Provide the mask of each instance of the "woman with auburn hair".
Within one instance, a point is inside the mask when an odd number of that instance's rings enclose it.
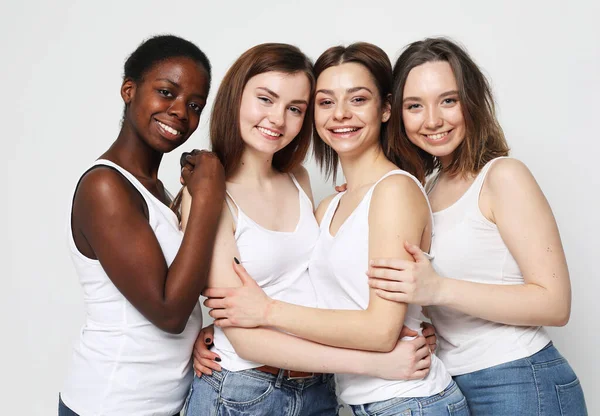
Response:
[[[226,188],[208,280],[209,287],[235,287],[241,284],[234,270],[244,265],[256,279],[255,284],[275,299],[310,306],[317,306],[317,295],[307,270],[312,251],[319,235],[319,228],[313,214],[312,194],[307,173],[301,165],[310,143],[312,103],[315,86],[315,78],[311,61],[296,47],[284,44],[262,44],[252,48],[240,56],[225,75],[215,99],[210,128],[212,147],[225,168]],[[398,333],[385,354],[329,347],[271,329],[216,328],[212,355],[219,358],[222,371],[194,378],[188,400],[186,415],[313,415],[336,414],[338,407],[330,373],[381,374],[389,378],[422,378],[428,371],[430,357],[424,338],[397,343]],[[182,201],[182,224],[185,229],[193,220],[195,213],[189,214],[193,199],[184,190]]]
[[[334,174],[339,159],[347,182],[347,191],[326,198],[315,212],[320,228],[309,264],[310,279],[314,285],[319,309],[307,304],[298,305],[264,291],[252,280],[253,270],[237,266],[236,270],[244,285],[238,288],[211,288],[204,293],[211,298],[205,302],[206,306],[214,308],[211,312],[218,330],[260,326],[272,327],[321,344],[350,349],[385,352],[394,349],[404,324],[416,332],[420,330],[421,307],[386,300],[377,296],[369,288],[365,271],[371,257],[410,257],[403,247],[406,239],[428,250],[432,234],[432,219],[425,192],[418,180],[408,172],[397,168],[403,156],[387,145],[386,124],[390,116],[389,96],[392,86],[392,66],[385,52],[376,46],[366,43],[358,43],[345,47],[339,46],[330,48],[321,55],[315,64],[316,84],[314,122],[315,129],[314,140],[316,158],[325,172]],[[395,415],[413,412],[424,415],[469,415],[466,400],[438,358],[433,355],[429,375],[419,380],[392,381],[382,372],[373,371],[370,375],[335,374],[340,399],[349,404],[356,415]]]
[[[411,43],[401,54],[394,67],[393,111],[389,124],[389,146],[405,153],[413,152],[419,158],[408,160],[421,181],[426,175],[435,174],[428,184],[430,202],[434,212],[435,235],[432,245],[436,256],[431,263],[416,245],[407,242],[405,248],[415,259],[373,259],[368,272],[371,286],[384,299],[426,306],[440,338],[438,354],[467,398],[472,413],[476,415],[583,415],[587,413],[583,392],[576,374],[553,345],[543,326],[563,326],[569,320],[571,295],[569,274],[557,226],[549,205],[536,181],[523,163],[508,157],[508,146],[495,116],[494,103],[488,82],[478,67],[461,47],[443,37]]]

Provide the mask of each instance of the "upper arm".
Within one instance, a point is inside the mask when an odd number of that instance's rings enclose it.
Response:
[[[81,180],[74,199],[73,210],[73,225],[86,239],[109,278],[118,289],[144,316],[150,319],[156,314],[156,303],[164,300],[164,279],[168,271],[168,267],[160,246],[144,212],[144,201],[132,185],[117,172],[108,168],[97,168],[87,173]]]
[[[369,214],[369,258],[393,258],[413,261],[412,257],[404,248],[405,241],[421,246],[423,235],[430,225],[430,212],[425,197],[415,182],[406,176],[394,175],[383,180],[375,189],[372,197]],[[402,327],[407,306],[406,304],[390,301],[377,296],[374,289],[369,288],[369,309],[375,315],[374,325],[379,326],[381,330],[398,336]]]
[[[488,201],[493,221],[495,222],[502,238],[520,268],[526,283],[537,284],[548,289],[555,289],[570,302],[570,283],[567,265],[557,225],[550,207],[542,191],[527,167],[520,161],[513,159],[502,159],[495,162],[490,169],[483,187],[481,197],[482,202]]]
[[[314,208],[314,200],[312,190],[310,183],[310,178],[308,173],[306,169],[301,165],[295,169],[292,173],[306,194],[309,198]]]

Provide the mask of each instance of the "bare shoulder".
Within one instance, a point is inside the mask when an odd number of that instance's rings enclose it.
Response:
[[[538,187],[537,182],[528,168],[524,163],[519,160],[511,158],[504,158],[494,162],[490,168],[485,181],[486,186],[492,194],[500,194],[521,189],[526,189],[533,186]]]
[[[316,217],[318,223],[320,223],[331,202],[337,194],[337,193],[328,196],[321,201],[315,213],[315,217]]]
[[[392,204],[396,206],[398,204],[405,204],[409,203],[414,204],[425,203],[427,206],[425,196],[420,187],[414,179],[406,175],[397,174],[395,175],[391,175],[381,181],[375,188],[373,192],[372,205],[373,203]]]

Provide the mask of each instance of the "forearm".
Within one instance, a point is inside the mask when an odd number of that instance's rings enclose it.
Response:
[[[267,316],[267,326],[277,327],[281,330],[318,343],[339,347],[370,351],[388,352],[392,350],[398,339],[404,318],[404,312],[398,319],[398,325],[392,324],[391,320],[383,321],[377,318],[371,310],[341,310],[310,308],[278,301],[273,301]],[[368,336],[358,336],[358,334],[368,334]]]
[[[183,329],[200,296],[201,291],[206,287],[214,243],[223,201],[216,198],[194,198],[191,203],[190,212],[182,243],[176,256],[168,270],[164,288],[164,307],[166,319],[173,321],[175,326]]]
[[[379,354],[340,348],[332,347],[312,342],[274,330],[263,328],[246,329],[242,328],[226,328],[225,333],[239,356],[244,359],[275,367],[298,371],[325,373],[341,373],[368,374],[369,369],[374,369],[373,362],[374,356]]]
[[[477,283],[447,278],[443,278],[441,283],[440,298],[437,304],[455,309],[469,315],[495,322],[520,326],[564,326],[570,317],[570,294],[553,294],[544,287],[534,284],[502,285]]]

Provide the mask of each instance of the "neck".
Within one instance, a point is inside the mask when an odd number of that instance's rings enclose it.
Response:
[[[163,153],[157,151],[151,148],[126,125],[124,125],[115,141],[111,146],[101,157],[108,159],[116,163],[137,177],[154,180],[157,180],[158,170],[162,159]]]
[[[272,166],[273,155],[258,152],[248,147],[245,147],[239,165],[233,173],[229,177],[227,182],[253,184],[257,186],[262,186],[280,173]]]
[[[361,150],[360,153],[353,155],[339,155],[340,162],[347,185],[348,191],[352,191],[366,185],[377,181],[384,174],[396,166],[385,157],[378,141],[374,145],[367,149]]]

